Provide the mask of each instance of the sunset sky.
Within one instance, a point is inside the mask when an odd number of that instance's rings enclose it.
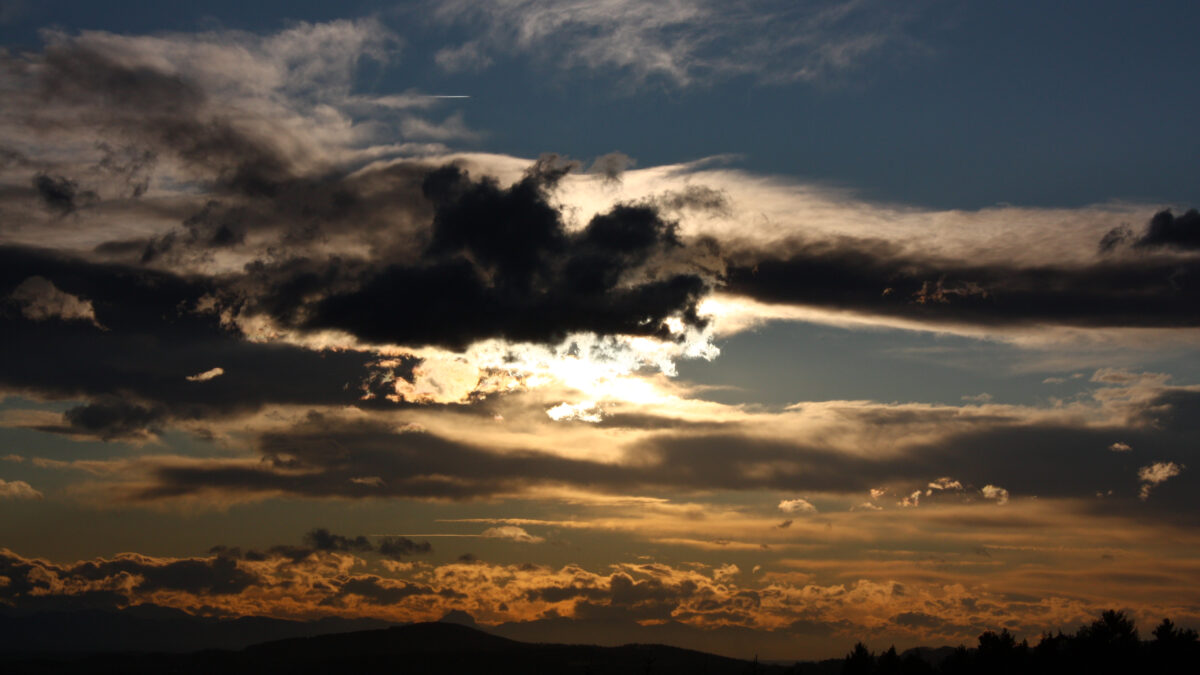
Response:
[[[1021,637],[1074,627],[1106,608],[1126,609],[1146,630],[1164,617],[1200,629],[1200,100],[1200,6],[1193,2],[1007,2],[507,0],[168,3],[0,0],[0,603],[26,610],[164,605],[211,617],[437,619],[452,611],[543,639],[625,641],[642,634],[748,657],[838,657],[860,638],[880,647],[971,643],[982,630],[1006,627]]]

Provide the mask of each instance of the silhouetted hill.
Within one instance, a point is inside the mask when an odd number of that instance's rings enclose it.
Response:
[[[267,673],[328,673],[429,675],[449,673],[597,675],[625,673],[684,674],[835,675],[1061,675],[1065,673],[1115,675],[1200,672],[1200,635],[1164,619],[1151,633],[1153,640],[1141,640],[1134,622],[1122,612],[1110,610],[1072,634],[1045,634],[1035,646],[1006,632],[983,631],[975,648],[917,648],[898,654],[894,647],[877,654],[860,642],[842,659],[786,664],[759,663],[659,644],[628,644],[617,646],[523,642],[476,629],[470,617],[458,612],[447,617],[451,622],[413,624],[382,629],[280,639],[233,650],[208,650],[185,654],[145,651],[148,644],[181,645],[180,625],[195,631],[189,641],[237,640],[272,631],[313,631],[352,623],[317,622],[310,624],[253,619],[223,622],[201,619],[163,608],[141,608],[130,613],[86,612],[0,616],[0,639],[7,645],[21,644],[22,648],[0,653],[0,673],[182,673],[262,674]],[[55,627],[89,632],[88,641],[74,643],[74,651],[38,651],[34,646],[67,640],[65,636],[44,634]],[[83,644],[101,644],[107,635],[118,641],[104,646],[106,653],[83,653]],[[141,651],[118,653],[112,651],[120,642],[138,644]],[[237,639],[230,632],[242,629]]]
[[[312,658],[319,658],[327,654],[352,654],[399,655],[426,652],[439,653],[459,650],[485,652],[511,651],[531,646],[523,643],[492,635],[477,629],[453,623],[438,622],[413,624],[383,629],[305,638],[278,640],[246,648],[246,653],[259,657],[277,658],[286,655],[306,655]]]
[[[235,650],[266,641],[379,628],[392,625],[380,620],[328,618],[310,622],[293,621],[260,617],[249,617],[226,620],[198,617],[179,610],[157,606],[139,606],[121,610],[82,610],[32,613],[0,610],[0,653],[131,652],[193,652],[205,649]]]
[[[423,623],[369,631],[282,640],[253,646],[241,651],[208,651],[191,654],[104,654],[67,658],[11,658],[0,660],[0,670],[9,673],[255,673],[329,673],[431,675],[485,673],[489,675],[579,674],[613,675],[629,673],[735,675],[783,675],[792,671],[789,667],[764,665],[700,652],[659,645],[626,645],[617,647],[523,643],[491,635],[469,627],[448,623]]]
[[[741,658],[757,652],[763,660],[781,660],[811,650],[811,645],[801,644],[797,637],[784,631],[755,630],[739,626],[725,626],[710,628],[702,628],[676,621],[667,621],[659,624],[643,625],[624,619],[581,619],[558,617],[525,622],[511,622],[485,627],[486,632],[524,642],[549,642],[569,644],[597,644],[603,646],[615,646],[634,643],[660,644],[724,655],[733,658]]]
[[[956,652],[956,648],[947,646],[937,647],[926,647],[922,646],[909,649],[900,654],[902,659],[911,656],[918,658],[932,666],[939,667]]]

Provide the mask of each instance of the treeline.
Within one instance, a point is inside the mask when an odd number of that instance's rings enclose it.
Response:
[[[971,649],[960,645],[937,663],[928,662],[916,649],[899,655],[893,647],[877,656],[861,642],[843,660],[840,672],[844,675],[984,675],[1018,673],[1031,675],[1080,673],[1133,675],[1144,673],[1200,673],[1200,644],[1196,630],[1178,628],[1166,618],[1153,630],[1151,640],[1140,639],[1135,623],[1124,612],[1109,610],[1089,625],[1082,626],[1073,634],[1044,634],[1038,644],[1031,646],[1026,639],[1019,642],[1005,629],[998,633],[987,631],[979,636],[978,647]]]

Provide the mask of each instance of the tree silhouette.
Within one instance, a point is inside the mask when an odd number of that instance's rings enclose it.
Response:
[[[851,653],[847,655],[844,661],[842,671],[842,675],[872,675],[875,671],[876,660],[874,654],[868,650],[865,644],[858,642],[855,646]]]
[[[979,636],[979,644],[975,656],[977,666],[976,671],[980,673],[993,674],[1016,672],[1025,668],[1028,660],[1028,644],[1024,641],[1018,645],[1014,637],[1005,628],[998,634],[988,630]]]
[[[881,675],[901,675],[902,673],[900,657],[896,651],[894,644],[877,659],[875,672]]]
[[[1140,643],[1135,623],[1123,611],[1105,610],[1099,619],[1079,630],[1073,643],[1074,660],[1094,673],[1120,673],[1137,672]]]
[[[877,657],[860,641],[841,663],[841,672],[845,675],[996,675],[1058,675],[1078,673],[1090,675],[1183,674],[1200,673],[1200,637],[1195,630],[1178,627],[1167,618],[1153,630],[1153,641],[1141,641],[1134,621],[1124,611],[1106,610],[1096,620],[1079,628],[1074,635],[1044,633],[1037,645],[1032,648],[1026,640],[1019,641],[1006,629],[996,632],[988,630],[978,636],[978,647],[971,649],[961,645],[946,656],[940,664],[926,662],[915,649],[899,656],[894,646]]]
[[[1154,665],[1156,671],[1166,673],[1189,673],[1200,669],[1200,641],[1195,630],[1178,628],[1168,619],[1164,618],[1153,632],[1154,640],[1148,644],[1149,659]]]

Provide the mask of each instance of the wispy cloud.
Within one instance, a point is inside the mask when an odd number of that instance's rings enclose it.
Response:
[[[675,86],[690,86],[743,75],[774,82],[833,80],[878,54],[912,47],[914,41],[903,31],[910,14],[891,5],[865,0],[810,0],[803,2],[763,1],[724,3],[707,0],[673,0],[648,4],[634,0],[501,0],[485,3],[456,0],[432,3],[435,19],[475,31],[469,40],[443,49],[436,55],[436,63],[448,71],[484,69],[493,63],[496,54],[523,54],[539,60],[552,53],[555,67],[617,72],[637,84],[660,82]]]
[[[0,499],[40,499],[43,497],[42,493],[35,489],[28,483],[24,481],[7,481],[0,478]]]

